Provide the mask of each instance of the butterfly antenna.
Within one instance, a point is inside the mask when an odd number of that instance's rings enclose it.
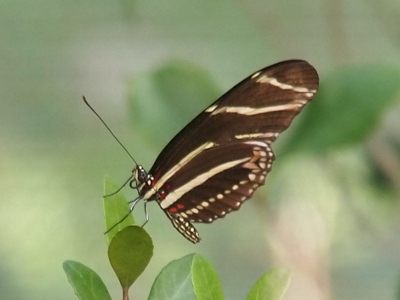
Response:
[[[114,192],[103,196],[103,198],[106,198],[112,196],[116,194],[120,191],[132,180],[133,176],[131,175],[125,183],[119,188]]]
[[[116,136],[105,122],[100,116],[92,107],[88,102],[85,97],[86,96],[83,96],[83,100],[85,103],[99,119],[114,138],[120,145],[125,151],[128,155],[133,161],[136,165],[137,167],[138,165],[136,161],[126,148],[120,141]]]

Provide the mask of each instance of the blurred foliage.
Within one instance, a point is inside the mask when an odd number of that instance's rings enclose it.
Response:
[[[138,280],[135,298],[144,299],[155,275],[170,261],[194,252],[200,252],[209,258],[219,273],[227,299],[245,299],[247,292],[260,275],[272,265],[287,266],[293,270],[292,283],[284,299],[340,299],[387,300],[396,298],[400,265],[399,213],[400,175],[400,112],[398,87],[400,2],[391,0],[376,2],[295,1],[223,1],[191,2],[176,0],[163,3],[157,1],[77,2],[40,0],[34,2],[5,0],[0,3],[0,90],[1,106],[0,113],[1,189],[3,193],[0,210],[1,245],[0,284],[3,299],[51,299],[71,299],[71,291],[59,266],[66,259],[80,260],[95,267],[107,285],[114,280],[106,260],[101,207],[103,174],[111,173],[122,184],[130,174],[133,164],[80,101],[84,94],[139,161],[148,169],[161,149],[178,130],[218,96],[255,70],[283,59],[296,58],[306,59],[316,67],[322,80],[321,92],[274,146],[277,159],[263,189],[238,212],[210,226],[201,226],[203,241],[197,247],[188,243],[174,230],[158,207],[150,208],[150,221],[146,227],[156,241],[153,262]],[[181,69],[188,74],[201,70],[198,84],[177,74]],[[144,104],[131,96],[138,93],[150,100]],[[136,209],[135,218],[143,220],[142,209]],[[119,290],[110,288],[110,295],[119,295]],[[159,91],[168,96],[162,100]]]
[[[172,61],[163,66],[151,73],[135,77],[130,90],[131,117],[134,122],[134,128],[146,139],[149,144],[153,143],[157,146],[163,146],[162,141],[166,141],[166,136],[171,138],[182,129],[181,124],[189,123],[196,115],[196,111],[200,112],[210,104],[210,99],[217,99],[220,93],[215,83],[206,72],[200,68],[185,62],[177,61]],[[156,120],[158,126],[154,126]],[[159,108],[154,111],[154,107]]]
[[[256,299],[271,300],[275,299],[278,300],[282,299],[290,284],[291,272],[290,270],[282,268],[278,269],[275,269],[271,271],[264,275],[260,278],[252,289],[247,299]]]
[[[377,64],[373,65],[356,66],[339,69],[334,73],[321,80],[320,88],[313,103],[302,118],[303,123],[298,125],[296,132],[292,132],[292,138],[289,142],[292,151],[304,150],[310,152],[326,153],[348,146],[356,145],[363,141],[374,131],[381,120],[383,114],[393,107],[400,94],[400,68],[388,65]]]
[[[199,254],[191,254],[177,260],[173,261],[163,268],[153,283],[148,299],[156,300],[181,299],[215,300],[224,299],[222,287],[218,275],[210,262]],[[153,243],[151,237],[142,227],[127,225],[114,235],[109,242],[108,255],[110,263],[121,284],[123,299],[130,299],[129,290],[134,283],[147,267],[153,255]],[[65,261],[63,267],[70,283],[74,289],[76,296],[81,300],[107,300],[112,299],[99,275],[91,269],[80,263],[73,261]],[[290,282],[290,270],[277,268],[270,271],[259,279],[247,297],[248,300],[264,299],[269,300],[280,300],[286,292]],[[116,206],[104,205],[106,220],[116,218],[122,209],[115,206],[127,207],[127,203],[117,202]],[[104,183],[106,192],[113,184],[107,178]]]
[[[76,296],[80,299],[91,300],[97,300],[101,299],[106,300],[111,300],[111,297],[106,288],[102,280],[94,271],[82,264],[74,261],[66,261],[63,265],[64,270],[68,278],[70,283],[73,287],[75,291]]]

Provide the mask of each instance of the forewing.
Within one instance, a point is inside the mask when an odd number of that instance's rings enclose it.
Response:
[[[274,141],[282,131],[290,125],[293,119],[313,97],[318,87],[318,75],[314,68],[305,61],[296,60],[282,62],[263,69],[246,78],[208,107],[175,136],[159,155],[149,173],[153,175],[157,180],[178,164],[191,153],[203,145],[211,142],[221,144],[236,140],[263,140]]]

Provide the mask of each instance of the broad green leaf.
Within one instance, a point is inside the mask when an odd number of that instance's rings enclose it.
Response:
[[[291,275],[291,270],[284,268],[277,268],[270,271],[261,277],[254,286],[248,295],[247,300],[278,300],[282,299],[288,288],[290,283]]]
[[[106,234],[108,245],[117,232],[121,230],[127,226],[134,224],[134,220],[131,214],[128,215],[129,211],[129,206],[126,198],[120,191],[116,194],[108,197],[103,197],[103,205],[104,209],[106,230],[107,230],[119,222],[127,215],[129,216],[114,228]],[[113,193],[118,190],[121,186],[116,185],[109,177],[105,177],[104,182],[104,195],[108,195]]]
[[[137,279],[147,266],[153,254],[153,246],[151,238],[143,228],[138,226],[128,226],[116,234],[109,245],[108,254],[111,265],[115,272],[123,288],[129,288],[133,283]]]
[[[106,288],[102,280],[93,270],[86,266],[78,262],[72,261],[66,261],[63,263],[63,267],[66,274],[70,283],[74,289],[75,293],[80,300],[111,300],[111,297]]]
[[[197,254],[193,258],[192,273],[192,279],[194,290],[198,300],[217,300],[224,299],[223,292],[219,278],[215,270],[209,261]]]
[[[358,143],[362,141],[375,129],[383,115],[394,102],[399,99],[400,83],[400,69],[392,66],[382,65],[366,65],[339,70],[322,80],[320,88],[316,96],[301,115],[301,123],[291,131],[290,138],[287,142],[285,152],[301,150],[313,152],[324,152],[341,147]]]
[[[163,269],[157,277],[150,291],[149,300],[197,300],[193,290],[192,277],[191,273],[193,261],[195,254],[191,254],[179,259],[171,262],[165,267]]]
[[[135,123],[135,131],[143,133],[146,137],[150,137],[149,142],[157,141],[157,146],[165,145],[177,132],[210,104],[218,98],[221,94],[211,78],[205,71],[198,67],[181,61],[174,61],[167,64],[150,74],[146,74],[136,77],[131,88],[130,99],[131,97],[131,109],[132,117]]]

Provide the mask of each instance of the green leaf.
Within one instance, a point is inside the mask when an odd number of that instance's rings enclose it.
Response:
[[[129,226],[116,234],[109,245],[108,254],[111,265],[115,272],[123,288],[129,288],[145,269],[149,262],[153,254],[153,246],[151,238],[143,228],[138,226]]]
[[[93,270],[86,266],[78,262],[72,261],[66,261],[63,263],[63,267],[66,274],[70,283],[74,289],[75,293],[80,300],[111,300],[111,297],[106,288],[102,280]]]
[[[223,292],[219,278],[215,270],[209,261],[201,256],[196,254],[193,259],[192,272],[192,278],[194,289],[196,295],[198,300],[215,300],[224,299]]]
[[[254,286],[248,295],[247,300],[278,300],[282,299],[288,288],[290,283],[291,275],[291,270],[284,268],[277,268],[270,271],[261,277]]]
[[[171,262],[165,267],[163,269],[157,277],[150,291],[149,300],[197,300],[193,290],[192,277],[191,273],[193,261],[195,254],[191,254],[179,259]]]
[[[400,71],[397,67],[382,65],[365,65],[357,67],[342,69],[332,74],[322,81],[320,88],[315,98],[307,107],[301,117],[301,123],[291,131],[290,139],[287,140],[285,151],[303,150],[313,152],[324,152],[341,147],[358,143],[362,141],[375,129],[383,115],[398,98],[396,98],[400,90]]]
[[[111,241],[117,232],[130,225],[134,225],[134,220],[132,214],[129,214],[129,206],[126,198],[120,191],[116,194],[108,197],[103,197],[103,203],[105,218],[106,230],[107,230],[122,220],[125,216],[129,215],[126,219],[106,234],[108,245]],[[104,195],[108,195],[113,193],[121,187],[115,184],[109,177],[105,177],[104,182]]]
[[[147,136],[149,142],[157,141],[157,146],[162,146],[185,125],[210,104],[221,94],[210,76],[202,69],[196,66],[180,61],[172,61],[160,68],[150,74],[146,74],[136,77],[132,86],[130,94],[131,102],[131,113],[136,132],[141,132],[145,138]],[[157,120],[157,126],[155,126],[154,120]]]

